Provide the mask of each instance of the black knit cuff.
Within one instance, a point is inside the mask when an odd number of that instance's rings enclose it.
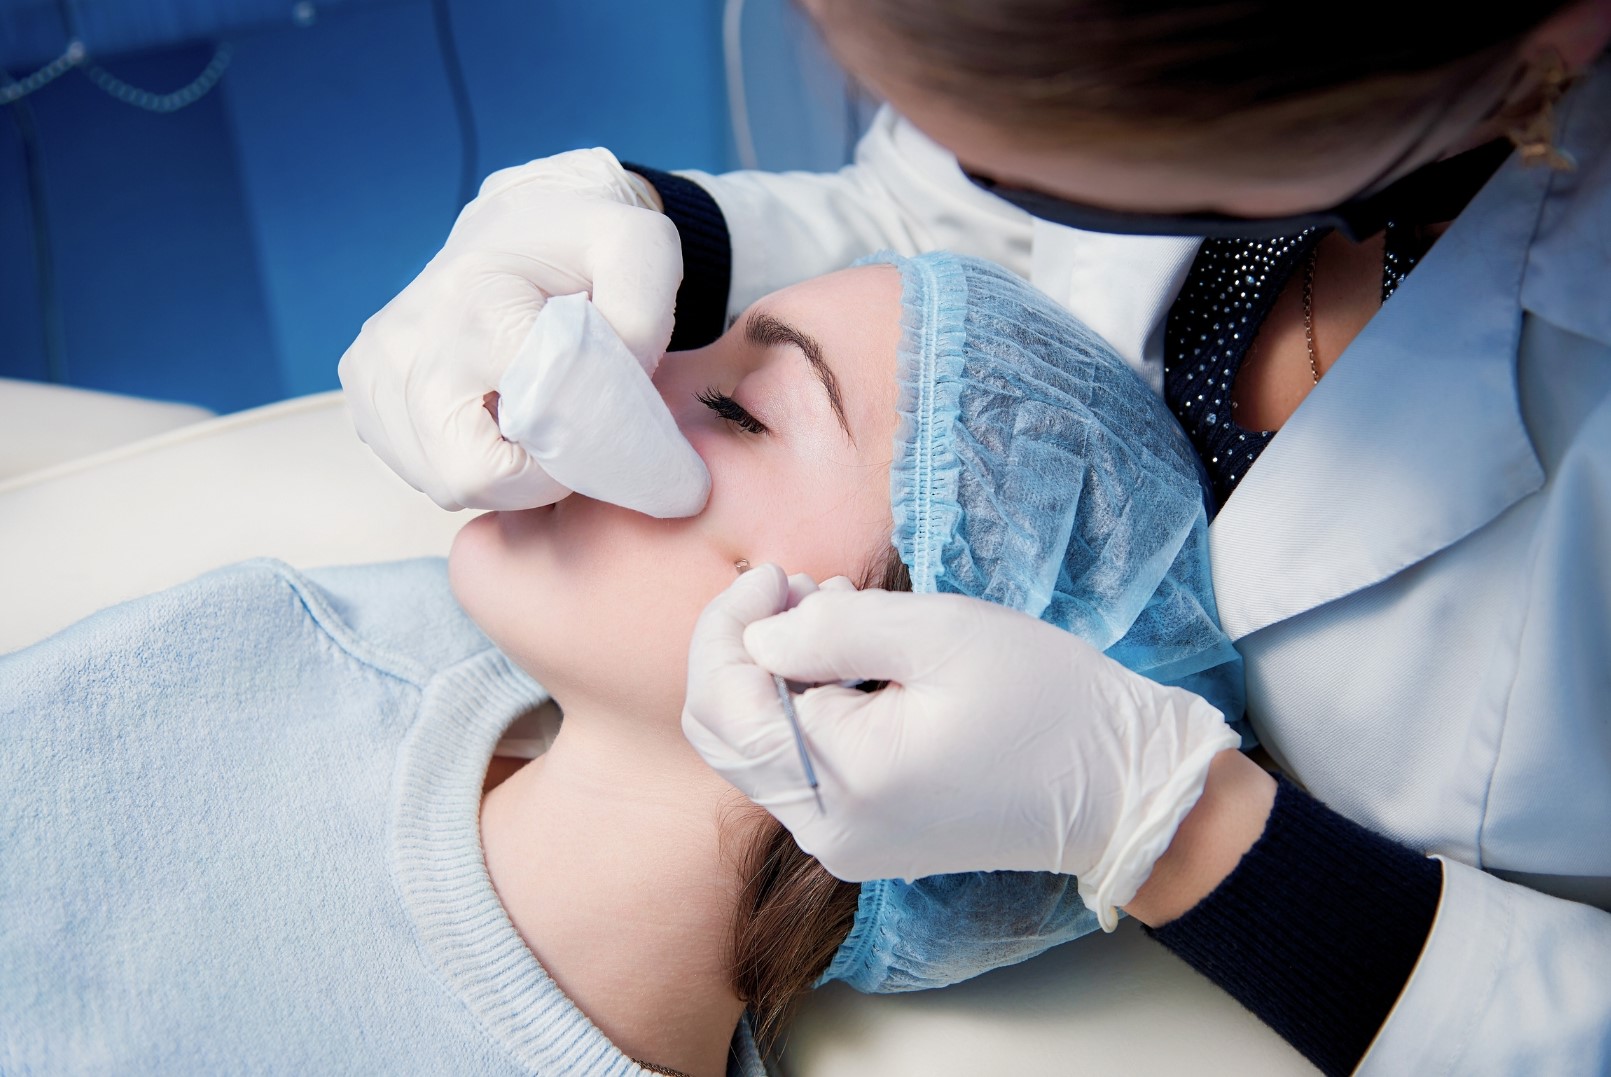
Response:
[[[1217,888],[1181,918],[1148,933],[1235,998],[1327,1074],[1346,1075],[1356,1068],[1406,985],[1433,925],[1442,894],[1442,865],[1348,820],[1282,779],[1264,833]]]
[[[732,260],[730,238],[724,215],[711,195],[697,183],[680,176],[624,161],[622,166],[648,180],[660,195],[664,211],[677,227],[681,241],[684,275],[676,300],[676,320],[669,350],[688,350],[713,342],[725,329],[727,303],[730,293]]]

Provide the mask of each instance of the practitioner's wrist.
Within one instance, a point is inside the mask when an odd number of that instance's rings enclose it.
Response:
[[[628,166],[623,166],[626,173],[626,181],[631,186],[638,198],[654,211],[664,213],[665,207],[664,201],[659,192],[650,179],[638,171]]]
[[[652,193],[662,211],[678,229],[684,274],[675,302],[675,327],[669,350],[678,351],[699,348],[719,338],[725,328],[732,273],[732,250],[726,220],[715,200],[703,187],[686,177],[630,162],[622,162],[622,167]]]
[[[1175,919],[1195,906],[1226,878],[1263,833],[1275,798],[1276,782],[1269,774],[1237,750],[1225,750],[1212,760],[1200,799],[1178,827],[1175,837],[1125,911],[1148,926],[1158,927]]]

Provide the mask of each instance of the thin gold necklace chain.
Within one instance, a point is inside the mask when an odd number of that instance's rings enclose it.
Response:
[[[1304,275],[1301,294],[1301,299],[1307,356],[1313,385],[1318,385],[1322,375],[1319,367],[1317,351],[1314,340],[1314,312],[1313,293],[1320,243],[1316,242],[1310,249],[1305,261]],[[1233,398],[1231,405],[1233,411],[1238,409],[1240,403]]]
[[[1314,383],[1316,386],[1322,377],[1319,369],[1313,331],[1313,291],[1318,255],[1319,242],[1311,248],[1307,258],[1302,291],[1302,306],[1306,346],[1309,365]]]

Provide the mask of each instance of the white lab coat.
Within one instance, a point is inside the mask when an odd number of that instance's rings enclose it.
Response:
[[[1242,481],[1210,532],[1221,616],[1246,658],[1251,718],[1272,755],[1314,794],[1356,821],[1444,858],[1446,883],[1434,928],[1413,977],[1361,1067],[1362,1074],[1611,1073],[1611,696],[1611,63],[1605,63],[1565,102],[1560,144],[1579,160],[1573,174],[1506,164],[1329,372]],[[886,246],[906,253],[943,246],[998,259],[1038,284],[1107,336],[1157,387],[1163,319],[1196,250],[1196,241],[1096,236],[1040,222],[972,188],[946,153],[886,111],[863,140],[855,164],[834,175],[697,175],[725,212],[734,245],[734,311],[762,293]]]

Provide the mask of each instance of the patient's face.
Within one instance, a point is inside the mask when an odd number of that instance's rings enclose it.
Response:
[[[460,603],[497,644],[566,704],[581,693],[619,708],[680,712],[690,631],[703,606],[735,578],[735,561],[777,562],[790,572],[858,577],[882,563],[892,528],[888,475],[896,417],[895,359],[899,336],[900,275],[890,266],[869,266],[835,273],[784,289],[755,303],[715,344],[666,357],[654,379],[682,431],[709,468],[713,489],[703,513],[687,519],[659,520],[575,494],[546,509],[484,515],[468,524],[455,540],[450,563],[453,586]],[[839,410],[833,408],[824,380],[835,384]]]

